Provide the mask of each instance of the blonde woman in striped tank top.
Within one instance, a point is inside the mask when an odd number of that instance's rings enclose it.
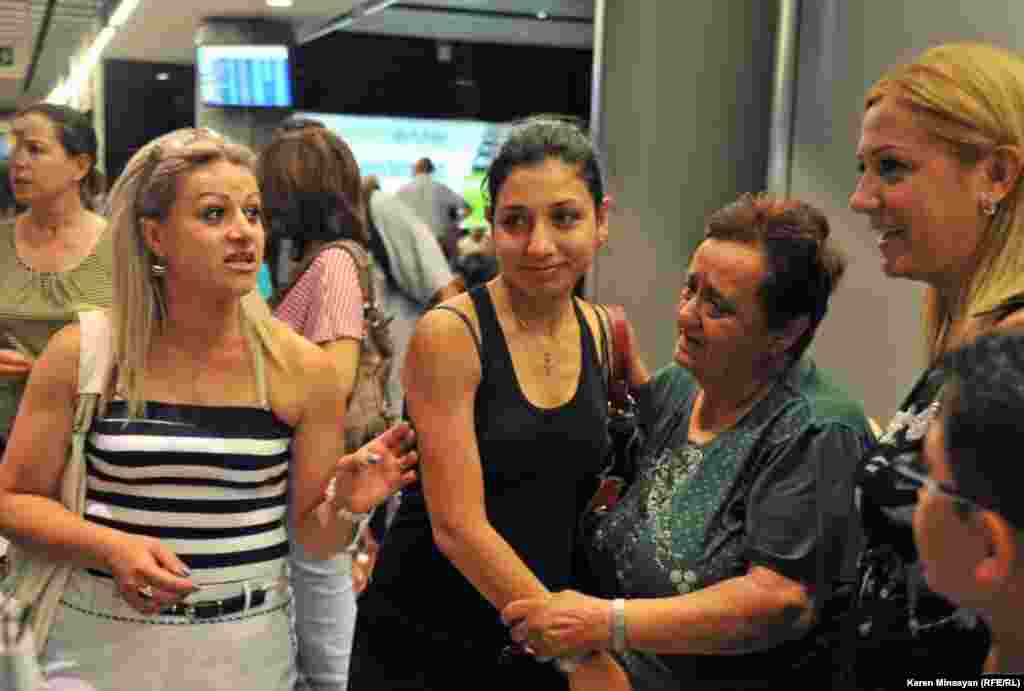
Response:
[[[163,136],[136,153],[113,189],[114,307],[109,317],[116,374],[89,436],[86,516],[78,519],[56,500],[71,428],[81,340],[76,325],[58,332],[33,369],[0,471],[0,533],[44,547],[53,558],[76,565],[43,653],[44,661],[65,660],[76,663],[80,677],[106,691],[153,689],[292,691],[296,667],[289,594],[283,570],[287,547],[284,512],[291,512],[296,536],[308,554],[325,560],[353,544],[370,510],[414,477],[415,455],[402,453],[413,437],[407,426],[396,427],[350,455],[342,455],[344,398],[327,355],[273,318],[255,291],[265,241],[252,153],[207,130],[184,130]]]

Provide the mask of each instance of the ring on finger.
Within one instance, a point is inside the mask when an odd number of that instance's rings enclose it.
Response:
[[[152,585],[146,584],[138,587],[137,591],[140,597],[144,599],[152,599],[154,596],[154,591]]]

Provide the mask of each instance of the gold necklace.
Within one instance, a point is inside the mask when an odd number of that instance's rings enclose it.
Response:
[[[544,348],[544,370],[546,376],[551,376],[553,373],[553,354],[546,348]],[[529,334],[531,332],[526,323],[515,311],[510,305],[510,309],[520,328],[524,332]]]

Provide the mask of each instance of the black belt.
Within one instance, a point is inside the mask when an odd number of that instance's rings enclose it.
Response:
[[[186,617],[192,619],[204,619],[215,618],[240,612],[263,605],[266,601],[267,592],[271,589],[280,586],[275,585],[264,588],[255,588],[250,591],[247,598],[246,593],[220,600],[213,600],[191,603],[179,603],[166,608],[160,611],[160,616],[171,616]]]

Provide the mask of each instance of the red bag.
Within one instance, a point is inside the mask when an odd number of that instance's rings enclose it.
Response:
[[[596,305],[601,321],[605,351],[606,373],[609,404],[608,430],[611,446],[609,462],[599,487],[588,506],[587,513],[604,511],[613,506],[635,477],[635,460],[643,439],[636,415],[636,404],[629,391],[629,367],[632,360],[634,346],[623,305]]]

